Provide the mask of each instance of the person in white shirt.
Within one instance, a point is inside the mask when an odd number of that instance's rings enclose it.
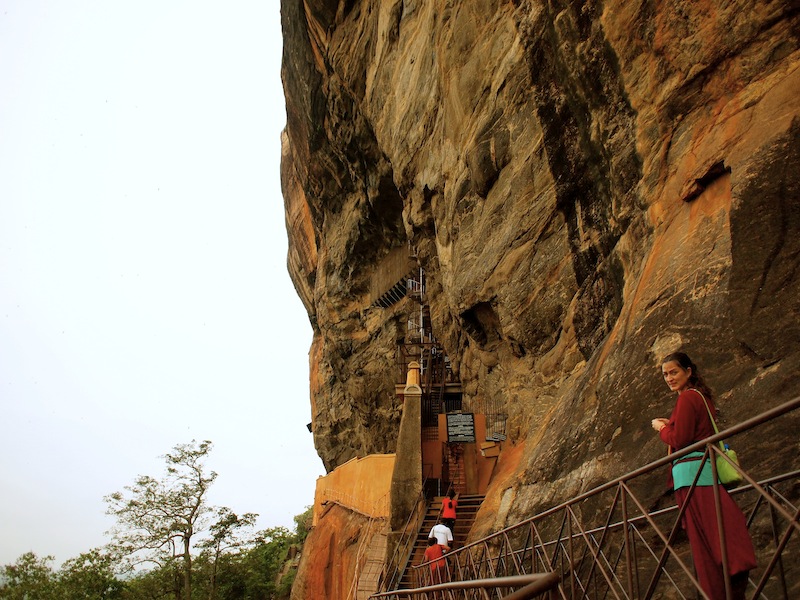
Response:
[[[446,551],[450,551],[453,544],[453,535],[451,530],[447,526],[440,522],[433,526],[429,534],[428,538],[436,538],[438,544],[442,545]]]

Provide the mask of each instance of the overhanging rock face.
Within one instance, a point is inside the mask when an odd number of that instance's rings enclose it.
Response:
[[[678,348],[689,352],[706,373],[728,424],[799,394],[800,355],[800,93],[799,14],[786,3],[744,2],[503,2],[333,1],[282,2],[287,127],[284,137],[282,177],[290,239],[289,269],[313,325],[311,393],[316,447],[329,470],[355,456],[395,451],[400,411],[394,392],[397,351],[411,306],[406,300],[375,304],[379,267],[391,253],[412,251],[424,271],[434,332],[462,383],[465,406],[486,400],[506,406],[508,446],[515,446],[514,461],[491,486],[486,501],[498,510],[485,529],[497,528],[659,456],[664,450],[648,428],[651,417],[669,414],[673,399],[659,377],[659,357]]]

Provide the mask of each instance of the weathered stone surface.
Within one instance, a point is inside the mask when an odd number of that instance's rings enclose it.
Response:
[[[367,530],[367,518],[333,503],[304,543],[298,571],[291,593],[292,600],[337,600],[351,597],[359,546],[363,543],[361,538]]]
[[[282,2],[285,42],[283,74],[288,116],[282,170],[290,242],[289,269],[314,327],[311,388],[315,443],[328,469],[358,454],[393,451],[400,413],[395,396],[397,342],[404,334],[406,303],[384,309],[367,306],[369,282],[376,263],[392,249],[409,243],[427,273],[433,326],[464,386],[466,404],[478,410],[485,401],[501,402],[507,409],[509,441],[524,447],[511,475],[493,483],[487,502],[502,508],[503,519],[481,525],[490,531],[655,458],[664,451],[648,427],[651,417],[668,414],[674,400],[659,378],[659,357],[681,347],[695,357],[715,389],[728,422],[739,421],[800,392],[800,93],[800,11],[790,3],[747,0],[689,2],[436,0]]]

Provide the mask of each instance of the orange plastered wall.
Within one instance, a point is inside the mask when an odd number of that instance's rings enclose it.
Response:
[[[313,524],[316,525],[326,503],[335,502],[366,515],[377,517],[389,517],[389,497],[396,454],[376,454],[360,458],[354,458],[340,466],[330,473],[317,479],[313,516]]]

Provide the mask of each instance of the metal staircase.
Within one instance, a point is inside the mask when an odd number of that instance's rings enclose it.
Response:
[[[691,568],[691,556],[687,544],[677,536],[683,512],[673,505],[660,508],[646,506],[654,481],[663,481],[671,462],[693,451],[702,451],[716,473],[715,458],[723,455],[718,446],[723,439],[736,448],[737,440],[748,440],[753,457],[749,467],[734,466],[743,475],[744,483],[730,492],[745,513],[757,553],[758,567],[749,573],[746,599],[787,600],[800,597],[800,462],[796,441],[800,396],[715,435],[604,484],[483,539],[458,547],[447,555],[449,582],[435,585],[429,579],[430,568],[415,559],[418,575],[413,587],[375,594],[371,597],[404,600],[495,598],[523,600],[547,594],[554,598],[581,600],[677,598],[705,597]],[[777,464],[756,459],[760,449],[793,461],[791,470],[777,473],[765,470],[765,466]]]
[[[401,579],[400,588],[407,589],[416,586],[419,582],[415,580],[416,566],[422,563],[429,533],[432,527],[436,524],[441,511],[443,497],[435,497],[428,507],[414,543],[410,561]],[[463,546],[484,498],[482,495],[459,495],[457,517],[453,533],[454,541],[454,548]]]

